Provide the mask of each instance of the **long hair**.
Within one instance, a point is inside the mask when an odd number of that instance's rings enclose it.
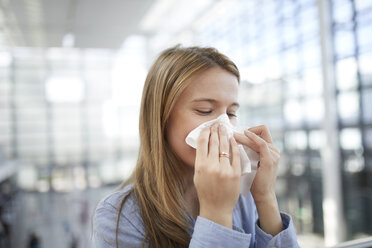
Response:
[[[180,95],[188,85],[190,77],[213,67],[219,67],[233,74],[240,80],[239,72],[235,64],[228,58],[213,48],[190,47],[184,48],[176,46],[162,52],[149,70],[143,90],[139,121],[140,147],[136,167],[130,179],[123,183],[121,187],[133,182],[133,187],[129,194],[122,200],[118,214],[116,230],[116,246],[118,246],[119,217],[128,195],[133,193],[139,205],[146,233],[142,244],[144,248],[147,241],[150,247],[188,247],[191,238],[190,233],[192,229],[191,220],[187,215],[183,196],[184,190],[183,166],[181,161],[172,150],[167,140],[166,133],[166,125],[173,108]]]

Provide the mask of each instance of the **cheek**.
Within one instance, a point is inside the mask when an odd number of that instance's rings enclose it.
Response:
[[[168,140],[170,145],[172,149],[176,154],[182,161],[184,163],[188,166],[193,167],[195,162],[196,150],[188,145],[185,141],[188,134],[194,129],[202,123],[198,121],[191,121],[189,117],[189,119],[183,119],[185,120],[178,119],[177,123],[172,123],[177,125],[171,125],[167,133]]]
[[[194,165],[195,160],[196,150],[188,145],[185,141],[186,135],[187,137],[188,132],[170,132],[169,142],[175,154],[180,158],[182,162],[188,166],[193,167]]]

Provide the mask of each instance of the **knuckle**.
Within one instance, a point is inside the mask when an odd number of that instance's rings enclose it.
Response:
[[[234,172],[232,175],[232,179],[235,180],[239,180],[241,175],[240,174],[239,172]]]
[[[220,174],[219,173],[218,169],[215,167],[208,167],[208,173],[215,176],[216,175]]]
[[[258,140],[258,145],[260,149],[264,149],[267,148],[267,143],[265,141],[261,140],[259,142]]]
[[[221,179],[228,179],[230,177],[229,173],[225,172],[227,171],[222,171],[222,173],[221,171],[219,175]]]
[[[257,127],[263,131],[268,131],[269,130],[267,125],[265,124],[263,124]]]

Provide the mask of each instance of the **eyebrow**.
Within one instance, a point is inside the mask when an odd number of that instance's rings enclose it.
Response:
[[[217,103],[218,102],[214,99],[206,98],[202,98],[198,99],[195,99],[191,102],[201,102],[205,101],[213,103]],[[235,106],[239,108],[240,107],[239,103],[235,102],[234,102],[229,106]]]

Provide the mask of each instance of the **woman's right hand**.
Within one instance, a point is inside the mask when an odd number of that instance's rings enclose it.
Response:
[[[216,124],[209,128],[204,128],[201,132],[197,144],[194,178],[194,183],[197,191],[200,207],[200,216],[232,229],[232,213],[239,196],[241,175],[240,155],[237,143],[233,137],[229,142],[225,128],[221,125]],[[230,154],[230,144],[232,157],[231,162],[228,157],[220,156],[221,153],[225,153]]]

